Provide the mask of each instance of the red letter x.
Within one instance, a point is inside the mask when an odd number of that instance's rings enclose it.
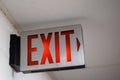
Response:
[[[45,64],[46,58],[48,58],[49,63],[53,63],[52,57],[49,49],[50,42],[52,35],[52,33],[48,33],[48,35],[47,39],[46,39],[44,34],[40,34],[42,41],[42,42],[44,46],[44,50],[41,62],[41,64]]]

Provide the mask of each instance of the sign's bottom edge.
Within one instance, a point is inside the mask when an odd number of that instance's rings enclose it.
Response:
[[[27,71],[21,71],[26,74],[27,73],[32,73],[43,72],[56,71],[67,70],[80,69],[85,68],[85,65],[79,65],[77,66],[71,66],[67,67],[55,68],[45,69],[37,70],[33,70],[29,71],[31,70]]]

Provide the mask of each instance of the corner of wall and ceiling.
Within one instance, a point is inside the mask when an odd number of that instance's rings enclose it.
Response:
[[[21,29],[17,27],[19,27],[19,26],[16,22],[14,18],[12,16],[9,11],[6,7],[2,1],[3,0],[0,0],[0,9],[4,14],[11,23],[13,26],[17,31],[19,34],[21,31]]]

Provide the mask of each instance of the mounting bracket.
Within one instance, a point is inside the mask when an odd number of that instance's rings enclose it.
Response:
[[[9,63],[12,68],[17,72],[20,72],[20,36],[18,36],[15,34],[11,34],[10,37],[10,48],[9,52],[10,54]]]

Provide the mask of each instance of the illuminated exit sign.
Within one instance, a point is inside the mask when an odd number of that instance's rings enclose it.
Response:
[[[80,68],[84,68],[85,66],[84,55],[83,38],[82,28],[81,25],[69,25],[71,26],[58,27],[54,28],[44,29],[30,31],[26,31],[21,33],[21,53],[20,66],[20,70],[24,72],[29,72],[45,71],[60,70],[69,69]]]

